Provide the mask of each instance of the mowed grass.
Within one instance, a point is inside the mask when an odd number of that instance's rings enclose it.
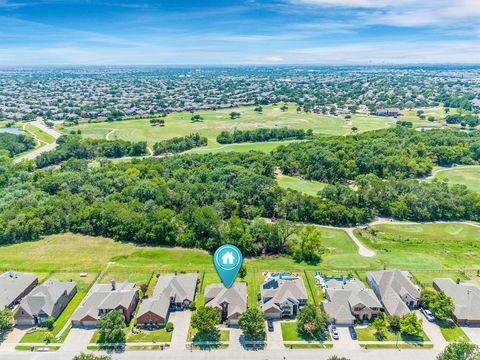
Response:
[[[255,148],[259,144],[235,144],[223,146],[216,142],[216,137],[222,130],[266,128],[285,127],[300,129],[312,129],[315,134],[338,135],[350,135],[352,127],[357,127],[359,132],[372,130],[387,127],[395,123],[396,119],[363,115],[353,115],[351,120],[346,120],[341,117],[321,115],[312,113],[297,112],[295,104],[289,104],[289,110],[284,112],[279,109],[283,104],[263,106],[263,114],[256,113],[253,106],[220,110],[198,111],[194,113],[204,117],[204,121],[192,123],[190,119],[192,115],[188,112],[172,113],[165,117],[165,127],[151,126],[148,118],[126,120],[113,122],[89,123],[85,122],[72,127],[66,127],[62,131],[67,134],[70,130],[81,130],[84,137],[93,138],[103,138],[115,128],[115,132],[110,134],[109,139],[121,139],[135,141],[147,141],[151,146],[156,142],[174,137],[184,136],[194,132],[198,132],[209,139],[208,149],[217,149],[224,151],[231,149],[237,151],[246,151]],[[229,114],[234,111],[241,113],[240,118],[234,120],[230,119]],[[266,143],[269,151],[279,143]]]
[[[377,258],[382,260],[391,268],[399,268],[423,270],[432,269],[459,269],[465,267],[478,267],[480,260],[480,228],[466,223],[447,223],[407,224],[384,224],[372,226],[369,230],[355,230],[356,235],[369,247],[377,251]]]
[[[442,334],[446,341],[451,342],[470,342],[470,340],[461,327],[460,327],[456,324],[452,322],[447,323],[436,321],[439,326]]]
[[[150,330],[152,331],[145,330],[138,334],[129,334],[127,338],[127,342],[130,343],[153,342],[170,342],[172,337],[173,332],[169,332],[164,329],[158,329],[156,330]]]
[[[32,125],[28,123],[26,124],[25,125],[25,130],[31,133],[35,134],[35,135],[39,140],[48,144],[55,142],[55,138],[49,134]]]
[[[454,168],[442,169],[436,172],[434,176],[435,179],[446,180],[450,184],[455,184],[464,185],[470,190],[474,192],[480,192],[480,166],[460,166]]]
[[[359,341],[397,341],[395,340],[404,341],[408,341],[425,342],[430,340],[423,330],[417,335],[411,336],[413,335],[408,335],[400,333],[395,333],[389,330],[384,334],[384,338],[378,338],[375,330],[369,327],[365,327],[363,328],[356,328],[357,336]]]
[[[320,182],[314,181],[310,181],[302,179],[299,177],[279,175],[276,180],[280,187],[286,188],[298,191],[313,196],[317,196],[319,192],[325,188],[328,184]]]
[[[297,321],[289,321],[287,322],[282,322],[281,325],[282,337],[284,341],[327,341],[331,340],[329,332],[325,332],[323,336],[313,337],[309,335],[299,334],[298,331]]]

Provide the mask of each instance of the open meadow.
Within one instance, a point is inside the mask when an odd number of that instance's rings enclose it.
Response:
[[[480,166],[459,166],[452,168],[443,168],[436,171],[433,178],[442,180],[446,180],[450,184],[458,184],[467,186],[468,189],[475,192],[480,192]]]
[[[196,132],[207,137],[209,142],[206,150],[225,151],[229,150],[238,151],[246,151],[254,149],[269,151],[283,142],[244,144],[234,144],[222,145],[216,142],[216,136],[223,130],[264,128],[287,127],[295,129],[312,129],[315,135],[347,135],[352,133],[352,127],[356,127],[361,132],[373,130],[387,127],[395,123],[395,119],[358,114],[347,120],[341,117],[301,112],[297,112],[294,105],[290,103],[288,111],[280,111],[280,105],[272,105],[264,106],[261,114],[255,112],[253,106],[218,110],[198,111],[194,112],[204,118],[201,122],[191,122],[192,113],[188,112],[178,112],[169,114],[165,119],[165,127],[151,126],[148,117],[141,119],[126,119],[121,121],[90,123],[83,121],[78,125],[64,128],[63,132],[68,133],[72,130],[81,130],[83,136],[89,138],[104,139],[121,139],[135,141],[147,141],[150,146],[156,142],[174,137],[184,136]],[[229,115],[232,112],[237,112],[241,114],[240,118],[232,120]],[[205,151],[205,149],[196,149],[196,151]]]
[[[358,254],[358,247],[344,230],[331,228],[320,228],[323,251],[319,264],[298,263],[288,256],[270,256],[244,259],[247,270],[246,282],[255,284],[249,291],[250,295],[254,296],[265,271],[288,271],[295,272],[313,282],[311,275],[317,270],[333,275],[355,273],[359,278],[363,278],[366,271],[382,269],[384,266],[412,271],[421,283],[429,283],[433,277],[439,276],[460,277],[465,278],[473,274],[473,269],[470,273],[462,274],[461,270],[477,268],[480,261],[480,228],[466,224],[451,223],[439,224],[384,224],[371,227],[367,230],[356,230],[357,236],[369,247],[378,253],[373,257],[365,257]],[[85,283],[84,290],[100,274],[100,280],[104,282],[129,280],[138,283],[149,284],[154,273],[197,272],[204,274],[204,285],[219,281],[209,253],[202,250],[193,249],[158,247],[144,247],[100,237],[93,237],[67,233],[45,237],[40,241],[0,246],[0,270],[5,271],[9,270],[30,271],[36,273],[42,281],[49,277],[64,279],[69,278]],[[78,277],[79,272],[87,272],[89,277],[83,280]]]
[[[323,190],[327,184],[322,182],[305,180],[295,176],[279,175],[276,180],[280,187],[298,191],[313,196],[317,196],[319,191]]]

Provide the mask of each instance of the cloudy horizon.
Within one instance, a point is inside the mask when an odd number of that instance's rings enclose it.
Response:
[[[236,64],[240,65],[259,64],[353,65],[400,64],[478,64],[480,57],[480,1],[460,0],[454,3],[447,0],[428,1],[408,0],[387,1],[383,0],[296,0],[262,1],[252,0],[238,1],[129,1],[121,0],[101,1],[79,0],[0,0],[0,19],[3,25],[0,31],[0,65],[26,66],[31,65],[171,65],[189,64],[218,65]]]

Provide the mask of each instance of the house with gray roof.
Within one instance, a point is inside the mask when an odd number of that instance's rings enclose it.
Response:
[[[47,318],[52,317],[55,319],[60,315],[77,292],[77,287],[75,282],[71,281],[63,282],[52,279],[49,279],[41,285],[37,287],[21,300],[19,307],[14,317],[16,325],[31,325],[46,326],[46,322]]]
[[[139,299],[138,290],[134,283],[130,283],[126,281],[118,284],[114,281],[110,284],[94,284],[85,298],[71,317],[72,325],[77,327],[81,326],[88,327],[96,326],[99,319],[113,310],[120,311],[124,316],[127,323],[131,320]]]
[[[157,326],[164,325],[167,321],[168,316],[170,311],[180,309],[184,307],[188,307],[195,297],[198,280],[198,274],[191,274],[173,275],[167,275],[159,276],[152,297],[142,301],[140,308],[137,314],[137,324],[141,326]]]
[[[380,300],[383,305],[386,312],[390,315],[402,316],[408,314],[413,309],[417,307],[420,296],[420,289],[412,283],[410,273],[398,270],[385,270],[379,271],[367,272],[366,277],[367,282]]]
[[[299,310],[306,305],[308,297],[306,289],[302,278],[289,276],[284,278],[280,276],[281,277],[271,277],[261,285],[261,306],[266,318],[271,319],[280,319],[284,317],[295,317]]]
[[[471,281],[466,281],[461,284],[459,280],[456,282],[449,278],[435,278],[433,281],[433,286],[437,291],[441,291],[451,298],[455,304],[454,319],[457,323],[468,325],[480,325],[480,286]]]
[[[330,322],[340,325],[352,325],[355,320],[370,320],[378,316],[383,307],[374,292],[370,289],[366,288],[362,282],[356,279],[351,279],[348,281],[340,281],[335,279],[331,279],[325,283],[325,299],[321,305],[323,311],[327,313]]]
[[[11,308],[15,305],[25,296],[37,286],[38,282],[38,278],[34,274],[28,273],[21,273],[10,271],[0,275],[0,310],[7,308]]]
[[[205,301],[205,306],[218,308],[221,313],[221,320],[223,321],[228,320],[230,326],[234,325],[238,325],[239,316],[247,309],[247,301],[248,297],[247,292],[247,286],[245,282],[235,282],[231,288],[227,288],[222,284],[212,284],[206,287],[204,295]]]

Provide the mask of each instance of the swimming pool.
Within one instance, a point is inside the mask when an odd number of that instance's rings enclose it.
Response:
[[[0,128],[0,133],[8,133],[17,135],[24,134],[24,131],[21,130],[17,128]]]

